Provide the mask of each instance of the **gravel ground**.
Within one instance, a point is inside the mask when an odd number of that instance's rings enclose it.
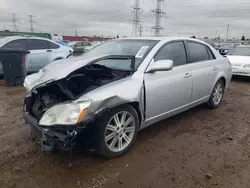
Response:
[[[242,188],[249,187],[250,181],[250,139],[249,135],[250,111],[250,79],[233,79],[230,87],[226,92],[222,103],[218,109],[212,110],[200,106],[141,131],[137,141],[133,148],[125,155],[117,159],[107,160],[90,153],[74,151],[72,159],[73,169],[68,169],[68,153],[63,154],[57,153],[44,153],[40,151],[40,147],[30,139],[30,127],[24,123],[22,116],[22,103],[26,92],[23,88],[13,87],[7,88],[0,86],[0,168],[0,187],[46,188],[55,187],[65,188],[70,187],[88,188],[107,187],[113,188],[126,187],[161,188],[165,187],[174,188],[216,187],[223,188]]]

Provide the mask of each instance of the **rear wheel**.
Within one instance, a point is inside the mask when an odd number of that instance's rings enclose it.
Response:
[[[128,151],[135,141],[138,134],[139,123],[139,119],[137,113],[133,107],[129,105],[123,105],[125,106],[118,107],[111,110],[102,116],[102,118],[98,121],[99,131],[99,145],[98,150],[101,155],[108,158],[115,158],[123,154]]]
[[[220,79],[215,85],[212,93],[208,102],[208,106],[211,108],[217,108],[219,105],[223,97],[225,86],[225,85],[222,79]]]

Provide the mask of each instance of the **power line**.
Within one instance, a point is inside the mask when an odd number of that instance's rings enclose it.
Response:
[[[134,6],[132,8],[132,13],[134,14],[134,18],[131,20],[133,24],[133,29],[132,33],[133,32],[135,36],[137,36],[138,30],[141,23],[140,17],[141,13],[142,15],[143,9],[140,8],[140,0],[134,0]]]
[[[27,15],[29,18],[30,27],[30,31],[33,33],[35,29],[34,30],[34,25],[32,25],[36,22],[33,20],[33,17],[36,17],[33,15]]]
[[[161,8],[161,3],[165,1],[166,0],[155,0],[157,1],[156,4],[156,9],[152,10],[151,11],[155,17],[155,24],[152,28],[155,30],[154,34],[156,35],[154,36],[159,36],[160,32],[160,30],[161,30],[165,29],[162,27],[160,21],[161,23],[161,18],[164,16],[166,16],[166,14]]]
[[[13,16],[12,17],[13,28],[16,32],[20,31],[18,29],[16,16],[18,15],[15,13],[11,13],[13,14],[9,14]]]

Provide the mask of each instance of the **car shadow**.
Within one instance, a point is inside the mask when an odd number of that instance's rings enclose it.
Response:
[[[187,111],[177,115],[161,121],[148,127],[147,127],[139,132],[139,135],[135,143],[133,148],[137,148],[140,146],[136,146],[142,144],[147,143],[149,139],[157,138],[157,136],[163,132],[174,138],[175,137],[184,133],[190,132],[194,131],[188,126],[190,125],[185,125],[185,121],[196,114],[202,113],[204,111],[211,111],[211,109],[206,108],[204,104],[193,108]],[[96,152],[86,145],[83,144],[78,142],[77,144],[76,142],[76,147],[72,149],[72,154],[69,153],[71,152],[66,152],[62,154],[55,153],[54,157],[58,159],[58,157],[59,157],[61,161],[65,161],[63,163],[71,162],[75,164],[84,163],[88,161],[94,161],[98,163],[104,162],[106,159],[98,155]]]

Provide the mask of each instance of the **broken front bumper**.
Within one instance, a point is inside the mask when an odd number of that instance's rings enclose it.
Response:
[[[63,151],[68,151],[72,149],[74,147],[75,143],[74,141],[76,137],[80,132],[81,131],[77,128],[73,129],[72,127],[70,128],[65,128],[65,130],[61,129],[51,128],[43,128],[39,126],[37,120],[28,112],[24,110],[24,118],[27,123],[31,126],[32,132],[33,133],[38,133],[38,137],[40,141],[42,148],[43,151],[48,151],[48,152],[56,150]]]

